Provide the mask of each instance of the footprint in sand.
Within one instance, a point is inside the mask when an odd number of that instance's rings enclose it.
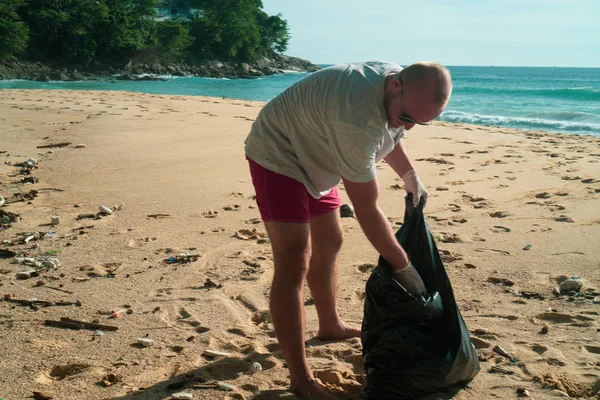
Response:
[[[454,165],[454,163],[450,161],[446,160],[442,158],[428,157],[430,158],[422,158],[415,160],[418,161],[426,161],[439,164]]]
[[[205,218],[216,218],[218,215],[218,211],[213,210],[209,210],[201,213],[201,216]]]
[[[498,211],[490,213],[489,214],[490,216],[494,218],[503,218],[514,215],[510,212],[506,211]]]
[[[455,212],[457,212],[461,210],[461,206],[452,203],[447,205],[450,211]]]
[[[534,228],[533,228],[528,232],[544,232],[551,231],[552,229],[552,228],[537,224],[533,224]]]
[[[560,211],[564,211],[566,208],[564,206],[556,204],[548,204],[547,206],[548,210],[552,211],[553,212]]]
[[[536,344],[532,346],[531,345],[531,350],[532,350],[539,355],[543,354],[544,353],[548,350],[548,347],[541,345]]]
[[[577,176],[575,176],[565,175],[560,178],[563,180],[581,180],[581,177]]]
[[[158,239],[155,237],[145,237],[147,238],[130,239],[127,246],[131,248],[137,248],[145,246],[149,243],[153,241],[156,241]]]
[[[458,226],[467,222],[468,222],[468,220],[464,218],[460,219],[453,219],[447,222],[448,225],[453,226]]]
[[[235,205],[231,205],[223,207],[223,210],[228,211],[238,211],[240,210],[242,206],[238,204],[233,204]]]
[[[495,233],[506,233],[511,232],[511,229],[503,226],[493,226],[490,230]]]
[[[475,248],[474,251],[479,252],[484,252],[482,253],[488,252],[495,253],[503,255],[510,255],[510,252],[503,250],[495,249],[479,248]]]
[[[478,197],[470,195],[463,195],[462,197],[467,200],[471,202],[478,202],[485,201],[486,199],[482,197]]]
[[[573,315],[555,312],[545,312],[536,315],[535,319],[557,323],[566,323],[574,325],[574,326],[583,327],[591,326],[594,319],[586,316],[580,315]]]
[[[591,178],[587,178],[589,179],[585,179],[581,180],[581,182],[587,184],[596,183],[600,182],[600,180],[595,179]]]
[[[452,251],[440,249],[439,251],[442,262],[447,263],[449,263],[462,260],[463,256],[461,254],[450,252]]]
[[[562,222],[573,223],[576,221],[574,219],[566,215],[561,215],[559,216],[554,218],[554,221],[558,222]]]
[[[438,236],[438,241],[439,241],[443,243],[461,243],[467,241],[465,238],[458,234],[454,233],[445,232],[441,232]]]
[[[489,153],[489,151],[487,150],[469,150],[471,151],[467,151],[466,154],[482,154]],[[462,143],[464,143],[463,141]]]

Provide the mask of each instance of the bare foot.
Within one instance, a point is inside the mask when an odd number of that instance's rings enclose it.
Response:
[[[303,400],[335,400],[335,398],[330,394],[320,385],[315,381],[309,381],[303,385],[294,387],[292,387],[292,390],[297,397]]]
[[[348,325],[341,321],[340,323],[330,327],[321,327],[317,335],[318,339],[323,341],[334,340],[343,340],[348,339],[354,337],[361,337],[361,329]]]

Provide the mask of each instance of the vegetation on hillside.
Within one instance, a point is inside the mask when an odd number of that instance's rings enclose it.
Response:
[[[194,63],[214,59],[226,61],[251,61],[261,57],[269,57],[286,50],[290,36],[287,22],[280,15],[270,16],[262,10],[262,0],[186,0],[174,1],[142,0],[1,0],[0,5],[0,60],[15,56],[42,61],[50,60],[63,64],[88,64],[94,61],[103,62],[126,62],[131,59],[141,58],[165,63],[172,62]]]

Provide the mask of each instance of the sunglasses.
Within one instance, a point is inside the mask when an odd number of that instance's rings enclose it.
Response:
[[[432,122],[418,122],[412,118],[407,116],[398,116],[397,118],[402,121],[413,124],[422,125],[427,126],[432,124]],[[401,97],[403,103],[403,97],[404,91],[403,93],[404,85],[403,80],[401,76],[398,78],[402,85],[402,90]]]
[[[409,117],[403,116],[401,116],[396,118],[400,119],[399,120],[410,123],[420,125],[429,126],[427,125],[432,125],[432,122],[418,122],[413,119]]]

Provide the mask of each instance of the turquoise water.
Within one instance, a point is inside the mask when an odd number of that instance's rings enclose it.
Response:
[[[439,119],[444,121],[579,134],[588,134],[600,136],[600,69],[583,68],[491,67],[449,67],[453,77],[454,87],[451,101]],[[113,81],[107,80],[72,82],[36,82],[16,80],[0,81],[0,88],[110,90],[122,90],[158,94],[214,96],[238,99],[268,101],[307,73],[289,73],[253,79],[221,79],[178,77],[168,77],[168,81]]]

